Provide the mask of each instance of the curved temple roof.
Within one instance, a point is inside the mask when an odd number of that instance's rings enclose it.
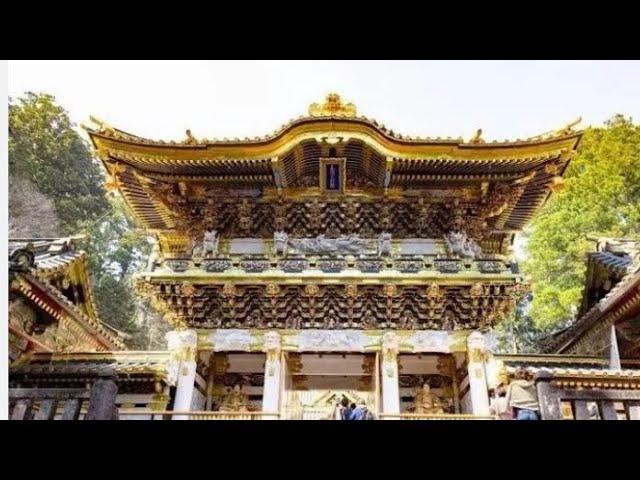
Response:
[[[349,135],[360,135],[368,137],[367,141],[376,144],[381,153],[401,157],[405,154],[409,157],[416,156],[426,153],[432,154],[457,153],[463,156],[474,156],[471,152],[480,153],[489,151],[491,156],[499,151],[523,154],[531,147],[545,150],[563,140],[571,139],[576,140],[582,133],[572,130],[579,120],[559,129],[526,139],[485,142],[481,137],[481,129],[467,143],[461,138],[448,138],[415,137],[399,134],[372,119],[362,116],[357,116],[352,104],[343,104],[337,94],[329,94],[324,105],[312,104],[309,109],[309,114],[290,121],[272,133],[263,137],[225,139],[197,139],[187,130],[187,138],[182,142],[155,140],[145,138],[117,129],[91,116],[91,120],[97,128],[84,126],[94,141],[96,148],[112,139],[123,145],[134,145],[174,149],[176,154],[180,151],[190,151],[192,156],[195,152],[224,153],[230,156],[237,154],[244,157],[268,155],[273,156],[288,150],[284,146],[292,137],[303,141],[305,135],[312,139],[316,133],[334,132],[336,139],[341,131]]]
[[[479,130],[471,140],[411,137],[396,133],[373,120],[357,115],[355,106],[343,103],[338,95],[330,94],[324,104],[312,104],[307,115],[291,121],[270,135],[252,139],[197,139],[188,130],[186,139],[181,143],[150,140],[119,130],[93,118],[94,127],[85,127],[97,153],[111,174],[106,187],[120,190],[142,226],[157,231],[174,229],[176,214],[154,195],[162,183],[205,184],[209,187],[256,188],[266,193],[271,189],[281,195],[300,190],[311,175],[316,175],[320,157],[346,157],[347,167],[366,180],[369,190],[381,197],[391,190],[401,192],[414,189],[472,187],[485,192],[489,184],[500,182],[523,187],[519,195],[511,199],[500,228],[511,231],[521,229],[548,197],[549,191],[562,183],[561,177],[583,134],[573,130],[574,123],[555,131],[524,140],[500,142],[485,142]]]

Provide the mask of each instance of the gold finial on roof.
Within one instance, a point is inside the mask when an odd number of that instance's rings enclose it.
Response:
[[[324,103],[322,104],[314,103],[309,106],[308,112],[310,116],[315,117],[328,116],[351,117],[356,117],[356,108],[354,104],[350,103],[343,103],[340,95],[333,93],[328,94]]]
[[[198,141],[194,135],[192,134],[190,129],[187,129],[185,133],[187,138],[181,143],[192,145],[198,144]]]
[[[483,133],[482,129],[478,129],[475,135],[469,141],[469,143],[474,144],[487,143],[481,138]]]

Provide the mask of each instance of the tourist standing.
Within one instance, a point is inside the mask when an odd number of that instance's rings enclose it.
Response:
[[[372,412],[370,412],[364,400],[359,400],[358,404],[351,414],[350,416],[350,420],[374,420],[375,418]]]
[[[491,392],[491,398],[490,413],[495,416],[502,420],[507,420],[512,419],[511,411],[507,404],[506,391],[504,386],[501,385]]]
[[[538,412],[539,408],[537,393],[535,383],[532,377],[524,368],[520,367],[516,371],[514,380],[507,386],[506,399],[507,407],[513,410],[513,414],[516,420],[539,420]]]
[[[341,405],[342,409],[341,410],[342,417],[340,418],[343,420],[349,420],[353,409],[349,405],[349,400],[345,397],[343,396],[341,401]]]

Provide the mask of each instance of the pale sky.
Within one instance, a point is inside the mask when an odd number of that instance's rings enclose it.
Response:
[[[17,96],[27,91],[52,93],[69,112],[74,123],[86,122],[91,114],[122,130],[153,139],[182,140],[188,127],[198,137],[248,137],[268,135],[291,119],[306,113],[309,103],[323,101],[327,93],[334,91],[357,106],[358,113],[377,120],[396,132],[408,135],[470,137],[481,127],[487,140],[524,138],[558,128],[580,116],[584,126],[601,124],[618,112],[640,121],[640,61],[11,61],[9,65],[9,96]],[[518,235],[515,246],[516,258],[523,259],[523,238]]]
[[[182,140],[187,127],[198,137],[231,137],[262,136],[272,132],[289,120],[305,113],[310,103],[322,101],[328,92],[335,91],[358,108],[358,113],[374,118],[396,132],[408,135],[470,137],[478,127],[483,129],[485,140],[523,138],[557,128],[582,115],[584,125],[597,125],[618,112],[640,121],[640,61],[22,61],[9,63],[9,95],[16,96],[27,90],[52,93],[69,112],[74,123],[84,122],[92,114],[125,131],[155,139]]]

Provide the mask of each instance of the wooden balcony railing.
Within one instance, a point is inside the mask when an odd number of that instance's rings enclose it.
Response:
[[[52,420],[56,419],[67,420],[79,420],[86,411],[89,398],[89,390],[83,389],[14,388],[9,390],[9,407],[11,420]]]

